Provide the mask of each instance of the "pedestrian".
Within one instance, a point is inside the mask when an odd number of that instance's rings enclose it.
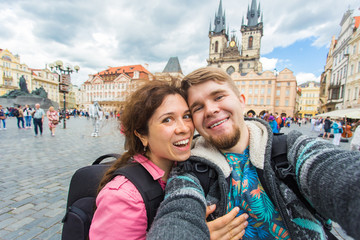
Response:
[[[25,128],[24,121],[24,113],[22,107],[21,109],[21,105],[17,105],[19,106],[15,109],[14,114],[14,115],[17,119],[17,123],[18,129],[23,129]],[[21,126],[20,124],[21,122]]]
[[[1,104],[0,107],[0,120],[2,121],[3,129],[4,130],[6,130],[6,114]],[[1,129],[1,123],[0,125],[0,131]]]
[[[360,239],[360,208],[356,207],[360,204],[360,160],[360,153],[340,149],[327,142],[308,137],[297,131],[291,131],[288,135],[274,136],[268,123],[256,118],[244,118],[245,96],[241,95],[235,83],[227,73],[219,68],[206,67],[198,69],[186,76],[182,81],[181,88],[185,92],[195,127],[201,136],[194,139],[190,159],[175,166],[172,176],[167,183],[164,200],[157,211],[157,215],[147,236],[147,240],[162,239],[210,239],[209,234],[214,231],[214,226],[208,223],[208,228],[204,227],[202,218],[211,213],[210,217],[215,219],[234,209],[249,216],[237,226],[246,226],[244,239],[327,239],[331,234],[317,219],[317,215],[326,216],[325,220],[329,218],[338,223],[348,234],[356,239]],[[287,170],[296,180],[292,182],[299,188],[299,196],[316,210],[316,215],[311,213],[302,200],[276,174],[272,166],[271,150],[277,150],[285,145],[285,155],[289,166],[294,167],[295,171]],[[193,165],[202,170],[210,167],[207,177],[211,180],[205,191],[191,168],[187,168],[190,162],[198,163]],[[220,231],[218,237],[225,239],[239,239],[231,235],[231,230]],[[210,212],[206,212],[206,205],[217,204]],[[273,145],[274,140],[281,142],[282,138],[285,144]],[[197,238],[193,237],[192,233],[203,234]],[[217,239],[214,234],[211,239]]]
[[[331,127],[332,127],[334,135],[333,142],[334,145],[338,146],[340,143],[341,137],[342,131],[343,133],[342,125],[339,118],[338,117],[334,123],[333,123]]]
[[[275,133],[279,133],[278,123],[276,121],[274,116],[269,116],[268,121],[271,128],[274,134]]]
[[[331,130],[332,120],[331,122],[329,115],[324,121],[324,126],[323,124],[324,129],[324,133],[322,138],[325,139],[326,136],[328,141],[329,139],[331,134]]]
[[[31,114],[33,110],[31,109],[32,108],[28,106],[30,105],[25,105],[25,107],[23,111],[24,113],[25,122],[26,128],[31,128],[31,120],[32,118]]]
[[[131,163],[139,163],[159,182],[160,186],[164,188],[170,171],[174,163],[187,160],[190,155],[190,147],[194,131],[194,127],[191,118],[190,111],[180,90],[161,81],[152,81],[140,88],[131,95],[121,116],[121,125],[128,140],[127,150],[109,169],[101,180],[96,201],[96,209],[91,223],[89,239],[146,239],[148,221],[145,206],[142,197],[139,192],[131,182],[123,176],[111,177],[115,170]]]
[[[315,128],[316,124],[315,126],[316,122],[316,120],[313,116],[310,121],[311,125],[311,130],[312,132],[315,131]]]
[[[51,133],[51,136],[55,136],[55,131],[57,124],[58,126],[59,120],[59,113],[55,110],[53,106],[51,106],[47,112],[48,123],[49,129]]]
[[[41,136],[42,136],[43,130],[43,123],[45,114],[44,110],[40,108],[40,104],[38,102],[36,105],[35,103],[35,108],[33,112],[32,113],[33,121],[34,125],[35,137],[39,136],[38,135],[38,133],[39,131]]]

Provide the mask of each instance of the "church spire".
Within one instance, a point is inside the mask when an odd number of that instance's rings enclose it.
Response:
[[[214,27],[215,25],[214,31],[215,33],[219,33],[223,31],[221,30],[225,30],[226,26],[225,25],[225,12],[223,12],[222,5],[222,0],[220,0],[218,11],[218,12],[219,13],[215,14]]]
[[[260,1],[258,7],[257,9],[257,7],[256,0],[252,0],[251,7],[250,9],[248,5],[248,9],[247,16],[248,22],[247,26],[256,26],[258,23],[258,18],[259,20],[261,10],[260,9]]]

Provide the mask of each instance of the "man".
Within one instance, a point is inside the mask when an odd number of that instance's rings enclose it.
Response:
[[[324,140],[327,135],[327,140],[329,140],[331,132],[331,128],[332,120],[331,122],[330,117],[327,117],[324,121],[324,133],[322,138],[323,138]]]
[[[40,108],[40,104],[38,103],[36,104],[35,105],[35,109],[32,114],[33,116],[34,129],[35,133],[35,137],[39,136],[38,135],[38,131],[40,131],[40,135],[42,136],[43,128],[43,123],[45,114],[44,110]]]
[[[216,208],[210,216],[217,218],[240,207],[239,214],[246,213],[250,217],[241,219],[240,225],[246,226],[243,239],[326,239],[326,234],[322,225],[288,186],[277,178],[272,167],[271,157],[273,136],[269,125],[262,120],[253,118],[244,118],[245,99],[229,76],[222,70],[215,68],[200,68],[184,78],[182,87],[186,94],[194,124],[201,137],[195,139],[190,160],[204,164],[215,170],[215,180],[209,187],[208,193],[204,192],[196,176],[180,166],[174,169],[174,177],[168,180],[165,198],[160,207],[147,239],[208,239],[214,230],[210,222],[204,225],[206,205],[216,203]],[[360,173],[360,154],[335,148],[332,144],[307,137],[293,130],[286,138],[287,154],[290,166],[295,167],[295,178],[303,198],[307,199],[317,212],[339,223],[347,233],[356,239],[360,238],[360,211],[357,206],[360,202]],[[239,239],[236,229],[227,224],[223,229],[219,228],[219,239]],[[343,180],[334,182],[335,178]],[[229,178],[229,185],[226,179]]]
[[[24,121],[24,113],[21,107],[21,105],[18,105],[18,106],[15,111],[14,114],[15,115],[17,119],[17,123],[18,129],[23,129],[25,128]],[[20,123],[21,121],[21,125],[20,127]]]
[[[283,128],[282,122],[283,120],[281,116],[280,117],[276,111],[275,113],[275,117],[274,115],[278,128],[278,132],[280,132],[281,128],[282,126]]]

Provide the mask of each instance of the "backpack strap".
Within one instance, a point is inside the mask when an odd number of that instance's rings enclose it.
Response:
[[[131,164],[125,167],[117,169],[112,176],[123,175],[133,183],[140,193],[144,201],[146,209],[148,222],[147,231],[149,230],[154,219],[158,208],[160,204],[164,198],[164,192],[159,182],[153,179],[152,175],[140,164],[136,163],[137,164]]]
[[[211,167],[203,163],[197,162],[190,159],[184,162],[178,163],[178,166],[181,167],[184,172],[190,172],[195,174],[195,175],[198,179],[204,191],[206,197],[210,189],[210,186],[214,183],[217,178],[217,174],[215,170]]]

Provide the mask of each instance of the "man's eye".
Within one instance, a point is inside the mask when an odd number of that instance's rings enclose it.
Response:
[[[200,106],[193,108],[193,113],[198,111],[202,109],[202,107]]]
[[[216,97],[215,100],[215,101],[219,100],[225,96],[222,95],[220,95]]]

